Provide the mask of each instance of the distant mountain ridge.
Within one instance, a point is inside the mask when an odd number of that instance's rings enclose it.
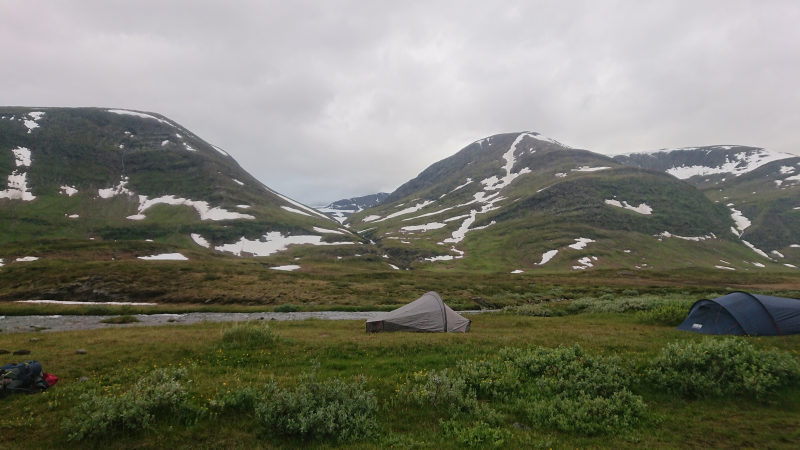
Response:
[[[447,267],[486,269],[505,267],[524,271],[542,268],[584,270],[595,267],[644,269],[689,267],[699,265],[726,270],[748,270],[800,260],[800,237],[789,231],[763,251],[756,232],[763,224],[748,224],[743,210],[736,212],[707,190],[693,185],[713,182],[706,178],[714,176],[733,187],[759,171],[777,164],[789,179],[793,175],[780,163],[792,161],[793,155],[777,154],[753,147],[718,146],[612,157],[572,148],[534,132],[498,134],[474,142],[452,156],[435,163],[391,193],[380,205],[353,215],[345,222],[412,266],[441,262]],[[790,208],[783,231],[792,224],[796,210]],[[784,261],[773,250],[786,256]]]
[[[340,200],[333,202],[326,206],[315,208],[319,211],[328,214],[338,221],[342,222],[352,214],[377,205],[381,203],[390,194],[381,192],[382,193],[373,194]]]

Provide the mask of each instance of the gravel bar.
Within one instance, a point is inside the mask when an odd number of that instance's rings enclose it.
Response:
[[[47,316],[38,315],[28,316],[0,316],[0,329],[4,333],[47,332],[67,331],[125,327],[188,324],[198,323],[203,321],[220,322],[233,322],[262,320],[293,321],[310,319],[333,320],[365,320],[378,316],[384,312],[357,312],[324,311],[320,312],[292,312],[282,313],[274,312],[252,313],[205,313],[201,312],[180,314],[140,314],[135,316],[141,322],[128,324],[106,324],[99,321],[115,316],[67,315],[61,316],[57,315]],[[464,311],[459,314],[475,314],[483,311]]]

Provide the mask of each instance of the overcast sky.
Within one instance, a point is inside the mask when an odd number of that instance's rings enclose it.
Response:
[[[279,1],[0,1],[0,105],[117,107],[162,113],[229,152],[249,172],[269,186],[307,204],[317,205],[348,197],[393,190],[431,164],[488,135],[515,131],[536,131],[571,146],[609,154],[664,148],[720,144],[744,144],[800,155],[800,1],[563,1],[334,1],[301,2]]]

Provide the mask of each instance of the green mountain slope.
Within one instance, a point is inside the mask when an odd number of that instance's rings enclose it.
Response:
[[[729,230],[736,225],[727,207],[712,200],[691,184],[657,170],[626,166],[614,159],[584,150],[573,149],[537,133],[524,132],[497,135],[474,142],[454,155],[434,164],[391,194],[382,204],[351,216],[346,223],[385,248],[389,254],[411,267],[448,269],[545,271],[552,270],[589,270],[595,268],[620,268],[634,270],[707,267],[723,270],[755,270],[779,265],[749,248]]]
[[[664,171],[697,186],[712,201],[725,205],[736,222],[732,233],[776,262],[800,267],[800,157],[786,153],[772,152],[761,148],[729,145],[691,148],[614,156],[614,159],[624,164]]]
[[[282,243],[328,243],[357,240],[327,216],[274,192],[245,171],[223,150],[211,145],[180,125],[158,114],[94,108],[26,108],[0,107],[0,242],[7,244],[54,238],[87,240],[156,240],[187,247],[213,247],[240,255],[248,253],[265,254],[272,250],[262,241],[272,241],[274,248]]]

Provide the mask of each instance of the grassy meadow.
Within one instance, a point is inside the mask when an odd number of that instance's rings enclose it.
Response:
[[[628,367],[634,378],[630,389],[643,400],[646,410],[634,426],[598,433],[564,432],[553,426],[536,426],[524,412],[524,400],[513,393],[504,397],[478,397],[479,407],[492,409],[491,429],[502,435],[504,448],[756,448],[795,449],[800,442],[800,388],[795,384],[762,396],[734,395],[698,399],[664,392],[652,387],[643,374],[649,362],[670,342],[702,342],[701,335],[676,331],[670,326],[645,324],[639,315],[626,313],[570,314],[541,317],[493,313],[471,316],[472,330],[465,334],[423,334],[403,333],[365,334],[362,321],[309,321],[268,323],[274,338],[251,346],[230,345],[222,336],[233,325],[208,323],[193,325],[110,329],[57,333],[0,334],[0,348],[32,350],[28,358],[41,361],[45,370],[61,377],[59,383],[45,394],[12,396],[0,402],[0,442],[35,448],[107,448],[112,441],[115,448],[370,448],[464,448],[451,429],[490,419],[461,416],[452,419],[446,407],[403,402],[398,393],[413,382],[416,373],[455,368],[460,360],[478,363],[496,358],[503,348],[570,347],[577,343],[591,357],[619,356],[619,367]],[[264,432],[252,410],[223,406],[244,388],[259,389],[274,381],[279,387],[291,389],[302,383],[301,374],[315,371],[318,381],[333,378],[349,382],[360,376],[366,377],[363,388],[373,392],[378,405],[371,437],[339,443],[333,440],[275,436]],[[144,430],[128,431],[113,427],[95,437],[69,440],[64,421],[77,418],[76,407],[89,396],[114,398],[129,390],[139,380],[157,369],[187,368],[183,383],[191,415],[157,412]],[[800,336],[744,338],[757,349],[776,348],[795,357],[800,349]],[[570,312],[569,301],[555,303],[550,309]],[[477,444],[477,448],[492,447],[492,440]],[[86,349],[88,354],[76,354],[76,349]]]

